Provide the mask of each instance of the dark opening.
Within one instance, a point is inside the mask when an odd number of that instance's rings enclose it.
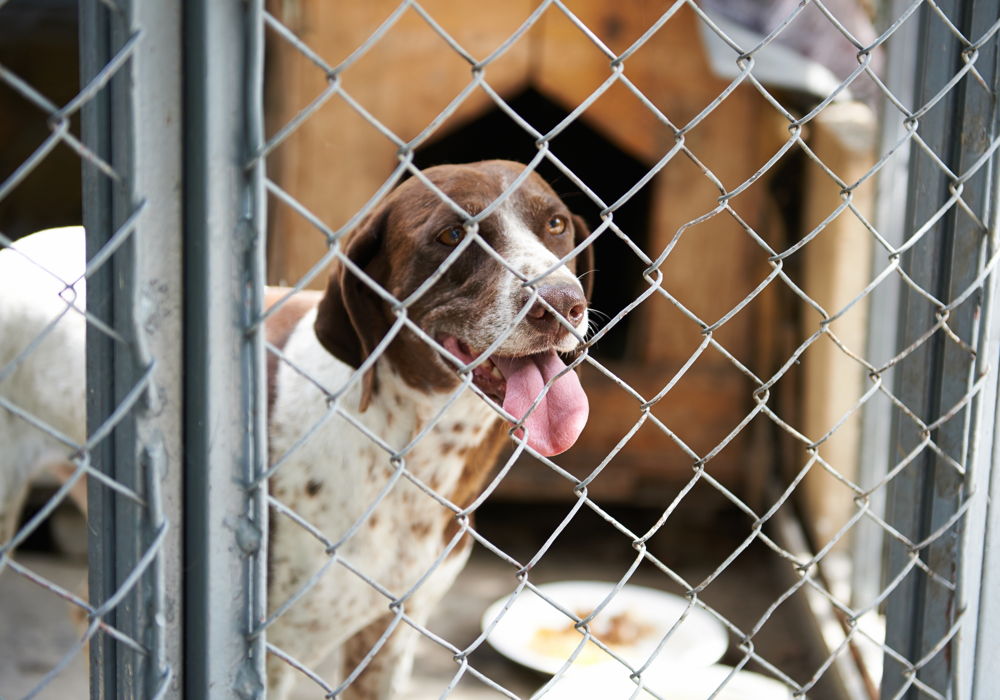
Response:
[[[74,0],[12,0],[0,3],[0,63],[59,107],[69,102],[79,91],[78,8]],[[65,144],[58,144],[0,203],[0,233],[13,240],[40,229],[81,223],[81,163],[78,155]],[[0,184],[12,176],[17,170],[52,133],[47,114],[4,80],[0,80]],[[71,132],[80,137],[79,113],[71,118]]]
[[[551,142],[551,151],[581,180],[609,205],[626,192],[648,171],[648,167],[619,149],[594,129],[578,119]],[[495,109],[419,149],[414,160],[419,167],[499,158],[527,162],[538,153],[533,137],[501,110]],[[596,269],[591,307],[599,312],[593,319],[598,330],[640,294],[645,285],[641,275],[645,266],[616,234],[609,228],[595,242]],[[568,112],[534,89],[530,88],[507,102],[518,115],[544,134],[567,116]],[[536,171],[550,183],[571,210],[585,218],[593,231],[600,223],[599,209],[588,196],[546,159],[542,159]],[[650,213],[650,194],[646,186],[615,212],[614,221],[641,249],[646,250]],[[628,314],[593,348],[594,356],[605,359],[620,359],[626,355],[629,319]]]

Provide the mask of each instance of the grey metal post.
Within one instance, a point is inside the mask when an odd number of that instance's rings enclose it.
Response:
[[[900,363],[896,377],[896,395],[924,424],[932,424],[957,406],[951,418],[932,426],[929,435],[941,452],[928,448],[889,484],[887,522],[917,546],[913,551],[894,538],[889,541],[889,577],[903,570],[916,554],[935,576],[915,567],[890,597],[887,608],[887,645],[909,660],[909,668],[887,654],[881,697],[922,697],[914,680],[944,695],[954,688],[956,654],[948,649],[962,608],[954,587],[961,565],[964,520],[958,516],[971,496],[964,476],[951,462],[967,465],[976,403],[961,404],[973,390],[977,364],[975,355],[939,331]],[[903,267],[917,285],[948,305],[976,282],[989,252],[990,241],[978,220],[990,223],[995,193],[994,169],[989,162],[961,182],[962,198],[975,217],[954,205],[903,258]],[[919,135],[952,172],[963,177],[989,148],[997,133],[996,91],[998,82],[996,41],[991,41],[978,48],[977,69],[985,85],[970,77],[959,82],[919,119]],[[963,66],[960,41],[928,5],[921,9],[920,40],[915,105],[925,105]],[[925,151],[913,149],[906,223],[909,236],[920,229],[949,198],[957,184]],[[972,42],[984,35],[1000,16],[1000,4],[995,0],[952,0],[936,4]],[[901,310],[900,345],[906,346],[936,323],[941,309],[910,287],[904,291]],[[974,348],[981,336],[983,288],[949,311],[948,326]],[[926,437],[915,421],[897,414],[892,443],[894,464]]]
[[[263,635],[252,635],[265,610],[266,487],[256,484],[266,465],[263,423],[266,404],[263,382],[263,348],[258,331],[252,331],[262,291],[263,207],[260,163],[254,159],[261,133],[261,3],[236,0],[185,2],[185,191],[186,199],[185,238],[186,498],[186,695],[199,698],[249,698],[263,695]]]
[[[1000,687],[995,668],[997,651],[1000,647],[1000,599],[997,595],[1000,585],[1000,439],[1000,312],[1000,306],[996,302],[996,279],[987,312],[989,333],[981,358],[982,365],[991,369],[990,381],[985,385],[980,398],[980,414],[977,421],[978,433],[969,463],[968,487],[975,500],[968,515],[965,540],[963,544],[963,564],[959,606],[966,618],[960,637],[960,646],[957,664],[955,697],[983,700],[1000,696]],[[994,215],[994,238],[998,232]],[[998,250],[995,237],[991,249]]]
[[[980,373],[989,373],[978,400],[978,413],[975,417],[966,482],[968,491],[974,499],[967,518],[959,593],[959,608],[967,618],[961,632],[955,684],[955,697],[983,700],[1000,696],[1000,684],[996,672],[997,651],[1000,647],[1000,563],[1000,304],[997,297],[998,281],[995,274],[986,290],[984,343],[977,359]],[[992,256],[1000,251],[1000,197],[1000,179],[994,175],[986,200],[994,205],[984,218],[992,228],[988,248]]]
[[[89,482],[90,598],[101,619],[140,647],[103,633],[91,641],[91,696],[97,698],[128,697],[180,697],[181,649],[181,569],[176,566],[181,550],[181,356],[176,341],[181,332],[180,70],[180,11],[169,3],[107,3],[85,0],[81,3],[81,83],[95,88],[85,95],[81,115],[86,147],[115,170],[112,178],[91,159],[83,160],[88,259],[94,267],[88,279],[88,311],[120,335],[117,341],[91,323],[87,336],[88,428],[93,466],[143,498],[141,505],[93,478]],[[118,245],[104,263],[96,266],[93,257]],[[137,400],[117,421],[114,412],[128,406],[129,395]],[[115,427],[108,437],[99,437],[111,423]],[[102,73],[114,74],[103,88]]]

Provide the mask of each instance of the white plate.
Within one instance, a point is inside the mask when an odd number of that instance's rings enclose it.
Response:
[[[717,662],[727,650],[727,634],[723,626],[707,612],[690,606],[686,599],[646,587],[625,585],[590,623],[591,633],[632,666],[644,665],[664,636],[683,617],[656,657],[656,665],[667,667],[705,667]],[[523,589],[511,606],[491,629],[510,597],[503,597],[487,609],[482,618],[482,627],[490,644],[508,658],[536,670],[553,674],[559,671],[584,639],[582,634],[574,629],[572,619],[530,589]],[[568,581],[541,585],[539,591],[563,608],[581,617],[591,612],[615,587],[611,582]],[[588,642],[573,661],[572,669],[590,668],[609,664],[623,668],[614,658],[595,644]]]
[[[732,667],[718,666],[668,669],[662,666],[651,667],[644,676],[645,687],[656,693],[656,696],[644,690],[636,693],[637,687],[628,677],[628,670],[618,664],[617,669],[611,666],[603,666],[598,669],[581,670],[564,676],[550,685],[545,686],[532,697],[541,700],[623,700],[627,699],[652,700],[657,696],[666,700],[705,700],[711,696],[715,700],[792,700],[791,690],[781,682],[760,674],[746,671],[734,672]]]

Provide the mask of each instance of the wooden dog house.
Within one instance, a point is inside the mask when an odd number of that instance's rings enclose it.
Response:
[[[596,358],[652,406],[593,368],[584,368],[584,381],[592,403],[592,418],[579,444],[557,461],[579,477],[588,474],[621,447],[588,489],[605,500],[659,501],[693,476],[698,455],[710,477],[738,492],[751,493],[774,462],[775,425],[754,411],[752,374],[767,378],[795,344],[800,311],[789,311],[786,286],[772,283],[755,293],[773,269],[754,235],[781,251],[790,235],[787,212],[778,207],[784,186],[810,189],[801,219],[821,221],[838,202],[839,188],[826,176],[789,155],[728,201],[729,209],[719,210],[720,196],[749,181],[789,138],[788,124],[750,83],[736,84],[712,74],[693,11],[684,5],[624,62],[624,74],[643,99],[619,79],[550,144],[552,152],[609,203],[616,201],[654,167],[659,171],[614,216],[624,234],[653,261],[672,245],[661,266],[662,286],[631,311],[624,322],[593,349]],[[275,29],[268,36],[268,137],[275,135],[312,103],[320,106],[287,134],[268,157],[270,179],[332,229],[340,228],[377,191],[398,163],[398,146],[372,125],[337,90],[405,142],[417,138],[464,89],[466,99],[415,150],[418,165],[501,157],[525,160],[538,152],[533,141],[473,80],[471,66],[414,8],[408,8],[371,46],[365,42],[399,6],[397,0],[374,0],[366,3],[294,0],[273,3],[274,16],[332,67],[352,56],[350,66],[333,78]],[[531,124],[544,133],[587,99],[614,74],[609,57],[563,11],[553,5],[481,74],[487,84]],[[513,35],[538,4],[531,2],[468,4],[439,1],[421,3],[440,28],[476,60],[483,60]],[[324,236],[293,207],[271,197],[269,281],[289,284],[301,278],[327,250]],[[649,266],[609,229],[598,241],[594,307],[612,317],[650,288],[642,273]],[[616,55],[626,50],[660,18],[664,5],[646,0],[579,0],[570,9]],[[570,495],[567,483],[549,470],[519,464],[501,487],[504,494],[538,498]],[[599,208],[545,160],[539,171],[593,227],[600,223]],[[840,237],[857,234],[842,216],[825,233],[824,269],[836,276]],[[803,379],[791,379],[773,391],[801,400]],[[820,282],[820,288],[798,281],[818,297],[841,287],[842,280]],[[863,320],[843,320],[846,335],[863,332]],[[325,275],[318,275],[309,286],[321,287]],[[713,327],[709,334],[692,316]],[[675,130],[696,120],[682,135]]]

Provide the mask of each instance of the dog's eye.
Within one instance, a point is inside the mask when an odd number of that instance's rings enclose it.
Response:
[[[438,234],[436,238],[438,242],[450,247],[454,247],[461,242],[465,235],[465,231],[463,227],[459,225],[451,225],[441,230]]]
[[[550,218],[546,223],[547,232],[551,235],[560,235],[566,231],[567,225],[567,221],[565,217],[557,215]]]

